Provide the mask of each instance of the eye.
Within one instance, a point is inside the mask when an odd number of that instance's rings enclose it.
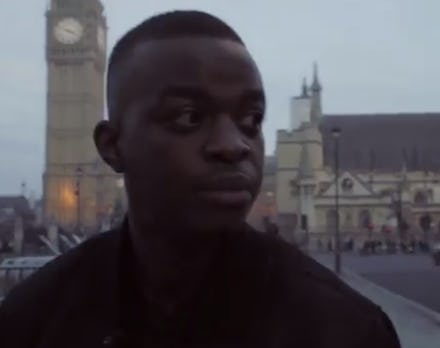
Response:
[[[185,130],[189,130],[199,126],[202,121],[202,115],[200,111],[195,107],[190,105],[186,105],[177,110],[174,117],[172,121],[172,125],[180,129]]]
[[[264,113],[261,109],[253,108],[254,109],[249,109],[241,118],[239,124],[241,128],[245,131],[249,133],[254,134],[258,133],[261,129],[261,125],[264,117]]]

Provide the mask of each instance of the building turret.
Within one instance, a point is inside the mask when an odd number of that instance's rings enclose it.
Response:
[[[310,115],[310,119],[311,123],[315,125],[319,124],[319,122],[322,116],[321,95],[322,88],[319,81],[318,72],[318,67],[315,61],[313,71],[313,79],[312,84],[310,89],[311,91],[311,100]]]

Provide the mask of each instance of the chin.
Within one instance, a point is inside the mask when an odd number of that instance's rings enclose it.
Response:
[[[237,205],[230,205],[210,204],[210,202],[197,202],[197,204],[190,204],[192,203],[180,205],[186,209],[180,209],[180,211],[172,217],[168,216],[166,223],[174,226],[181,230],[183,234],[200,233],[206,235],[217,234],[217,232],[240,230],[246,223],[248,213],[251,207],[249,203]]]
[[[193,229],[206,233],[207,232],[223,232],[237,230],[241,229],[246,222],[246,214],[217,214],[215,215],[206,215],[192,222],[191,225],[195,227]]]

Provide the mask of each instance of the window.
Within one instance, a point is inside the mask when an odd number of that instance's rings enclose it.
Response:
[[[347,194],[348,193],[352,193],[354,184],[352,179],[350,178],[344,178],[341,184],[342,192]]]
[[[424,191],[417,191],[414,197],[414,203],[417,204],[423,205],[424,204],[428,204],[429,200],[428,199],[428,192]]]
[[[361,210],[359,214],[359,227],[363,229],[367,228],[368,229],[372,228],[372,220],[370,211],[366,209],[362,210]]]

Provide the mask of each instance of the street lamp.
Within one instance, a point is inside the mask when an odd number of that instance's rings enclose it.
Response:
[[[341,129],[336,127],[331,130],[332,136],[334,140],[334,160],[335,182],[335,246],[334,250],[335,256],[335,272],[339,275],[341,271],[341,247],[340,238],[339,205],[339,141],[341,133]]]
[[[76,229],[78,234],[81,232],[81,201],[80,203],[81,197],[81,187],[80,182],[83,172],[82,168],[81,167],[77,167],[75,171],[76,173],[76,188],[75,192],[77,197],[77,217],[76,219],[77,225]]]

